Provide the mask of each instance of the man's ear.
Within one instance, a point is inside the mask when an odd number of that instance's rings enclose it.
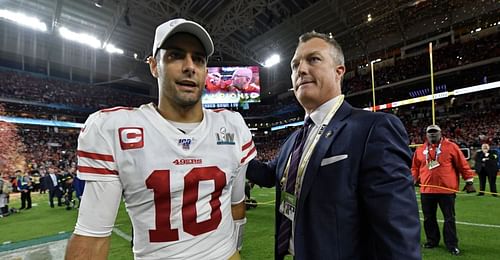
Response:
[[[346,69],[344,65],[337,65],[335,68],[335,72],[337,77],[340,79],[342,78],[345,73],[345,71]]]
[[[148,57],[147,61],[148,65],[149,63],[150,71],[153,77],[158,78],[158,73],[157,62],[153,56],[149,56],[151,57]]]

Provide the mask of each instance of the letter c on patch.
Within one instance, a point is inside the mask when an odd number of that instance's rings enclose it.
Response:
[[[125,127],[117,129],[119,130],[120,145],[122,150],[133,149],[142,148],[144,145],[144,133],[143,128],[137,127]]]

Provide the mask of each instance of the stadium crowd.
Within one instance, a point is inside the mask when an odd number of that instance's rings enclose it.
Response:
[[[436,49],[433,53],[434,72],[450,69],[500,56],[500,33],[496,33],[485,37],[475,38],[467,42],[456,42]],[[375,82],[377,87],[424,75],[429,74],[429,55],[427,51],[418,55],[404,58],[395,58],[394,66],[375,67]],[[357,68],[353,68],[356,72],[356,76],[346,81],[347,89],[347,94],[354,93],[371,88],[371,75],[368,69],[368,73],[362,75],[357,72]]]
[[[15,171],[9,172],[6,167],[2,169],[3,182],[8,182],[11,186],[6,195],[12,192],[21,192],[22,198],[27,196],[27,206],[23,201],[23,205],[20,209],[31,209],[31,192],[47,193],[48,190],[50,196],[58,199],[58,206],[66,206],[70,209],[70,203],[74,203],[73,198],[73,179],[75,178],[76,166],[76,144],[78,133],[76,130],[56,129],[49,127],[31,127],[29,128],[17,128],[18,136],[23,145],[19,151],[21,157],[24,161],[17,166]],[[16,209],[8,209],[8,202],[7,208],[3,207],[0,216],[7,216],[11,213],[16,211]],[[53,181],[49,173],[53,174],[55,181]]]
[[[79,108],[96,110],[108,107],[125,105],[130,106],[135,106],[153,101],[153,98],[121,91],[108,87],[94,86],[63,80],[49,78],[32,74],[14,71],[0,71],[0,97],[18,99],[46,104],[56,104],[65,105],[69,108]]]
[[[121,105],[134,106],[155,101],[152,97],[143,96],[102,86],[92,86],[87,84],[71,82],[66,80],[54,79],[38,75],[16,71],[2,70],[0,74],[0,98],[11,98],[47,104],[57,104],[71,108],[90,109],[94,111],[101,108]],[[434,71],[437,72],[500,56],[500,33],[495,33],[484,37],[474,38],[465,42],[457,40],[454,44],[450,43],[441,47],[437,47],[434,52]],[[375,79],[377,87],[428,74],[429,70],[429,59],[427,51],[420,54],[403,58],[399,57],[393,59],[395,64],[375,67]],[[346,94],[352,94],[367,89],[371,87],[371,77],[369,72],[364,74],[358,73],[357,67],[365,64],[359,64],[352,68],[355,72],[355,76],[345,81]],[[270,111],[274,113],[276,108],[276,104],[266,106],[259,106],[258,112],[248,111],[243,112],[245,116],[258,116]],[[286,114],[289,103],[279,106]]]

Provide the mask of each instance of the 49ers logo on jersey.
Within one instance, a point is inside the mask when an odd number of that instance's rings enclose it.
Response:
[[[202,164],[202,159],[194,158],[187,158],[185,159],[176,159],[172,162],[176,165],[181,165],[198,164]]]
[[[137,127],[123,127],[118,129],[119,131],[120,145],[122,150],[133,149],[143,148],[144,144],[144,139],[143,128]]]

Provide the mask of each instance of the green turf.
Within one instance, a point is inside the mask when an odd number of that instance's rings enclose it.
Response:
[[[0,244],[1,244],[7,241],[20,241],[33,239],[47,236],[56,235],[61,232],[70,232],[74,227],[75,222],[72,220],[77,218],[77,210],[68,211],[63,207],[57,207],[57,201],[55,208],[50,208],[48,201],[48,194],[44,194],[32,193],[32,202],[34,205],[30,210],[21,210],[20,212],[5,218],[0,218],[0,231],[2,234],[0,237]],[[20,208],[20,198],[18,194],[15,194],[18,196],[11,196],[9,207]]]
[[[457,230],[459,242],[459,247],[461,251],[461,258],[471,260],[496,260],[500,259],[500,199],[489,196],[478,197],[474,194],[470,194],[458,193],[456,201],[456,212]],[[456,259],[456,257],[449,254],[441,237],[441,240],[438,248],[428,249],[422,249],[423,259],[434,259],[438,260],[445,259]],[[457,223],[462,222],[495,225],[498,227],[488,227],[474,226]],[[438,208],[438,219],[443,219],[442,214]],[[422,242],[425,242],[425,236],[423,228],[422,231]],[[442,235],[442,224],[440,221],[439,225]]]
[[[241,250],[241,255],[243,259],[274,259],[274,194],[275,196],[274,189],[267,189],[253,188],[251,196],[259,202],[265,203],[247,211],[247,223],[245,227],[245,233],[242,252]]]
[[[0,245],[8,241],[12,243],[43,241],[43,238],[54,236],[62,232],[71,233],[78,214],[76,210],[68,211],[63,207],[50,208],[48,204],[48,195],[33,194],[33,202],[39,204],[32,208],[5,218],[0,218]],[[241,254],[243,259],[254,260],[273,259],[274,223],[274,189],[266,189],[255,187],[252,191],[252,197],[261,203],[258,207],[247,212],[248,223],[245,228],[244,246]],[[500,259],[500,227],[486,227],[457,224],[457,228],[459,239],[459,246],[462,252],[462,259],[492,260]],[[457,197],[456,209],[458,222],[465,222],[500,226],[500,199],[489,196],[478,197],[472,194],[459,193]],[[109,259],[132,259],[132,254],[129,242],[113,233]],[[423,249],[423,259],[455,259],[446,250],[441,240],[440,247],[433,249]],[[127,213],[121,205],[116,222],[117,227],[129,236],[131,233],[131,225]],[[11,199],[11,207],[19,207],[19,198],[16,196]],[[422,242],[426,240],[422,231]],[[442,220],[442,216],[438,212],[438,218]]]

